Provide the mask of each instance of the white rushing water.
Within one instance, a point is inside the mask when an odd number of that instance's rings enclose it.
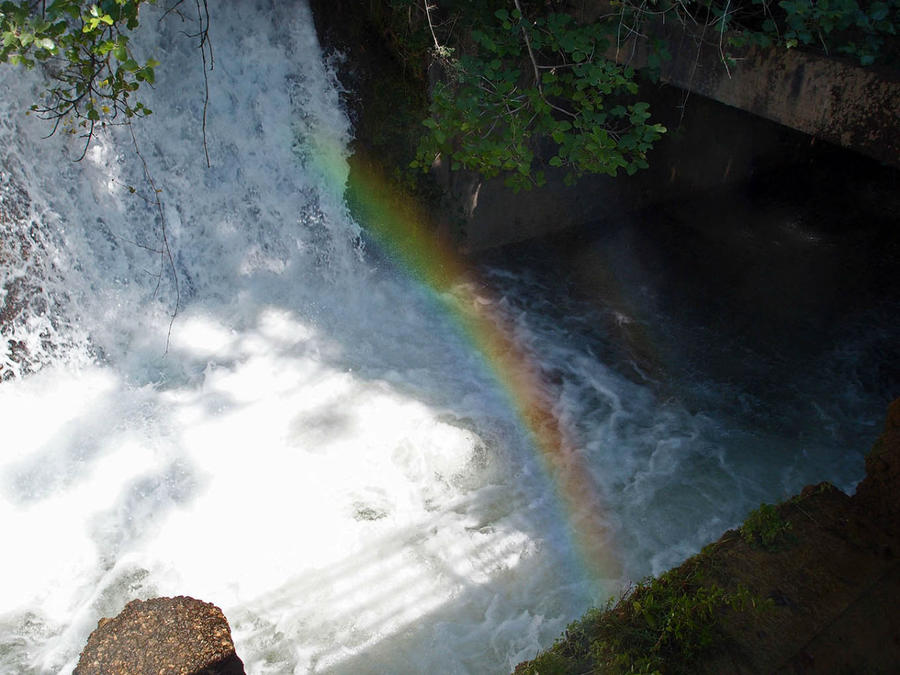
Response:
[[[127,129],[100,132],[80,164],[78,138],[42,138],[47,124],[23,115],[40,85],[34,75],[4,67],[0,73],[0,201],[5,250],[3,288],[30,301],[2,336],[22,345],[18,358],[5,357],[4,369],[21,375],[0,384],[0,512],[5,552],[0,573],[0,672],[69,673],[98,618],[115,615],[130,598],[187,594],[222,606],[249,673],[503,673],[549,644],[595,598],[574,554],[552,486],[498,385],[435,299],[399,273],[373,261],[342,201],[343,185],[322,173],[314,156],[346,147],[351,131],[303,3],[234,1],[214,7],[208,138],[212,168],[205,166],[200,131],[203,79],[199,54],[174,17],[159,25],[158,45],[146,50],[164,62],[146,102],[156,113],[134,126],[138,144],[159,189],[179,286],[161,254],[161,224]],[[807,482],[831,478],[850,488],[862,473],[861,456],[819,449],[813,460],[791,450],[796,440],[734,428],[710,411],[696,412],[616,374],[590,345],[577,307],[554,306],[517,273],[492,272],[526,339],[558,385],[556,409],[574,428],[609,507],[626,579],[659,572],[685,557],[764,499],[780,498]],[[166,349],[175,301],[180,309]]]

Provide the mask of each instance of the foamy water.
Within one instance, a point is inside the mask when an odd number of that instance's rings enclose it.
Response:
[[[624,577],[594,584],[573,552],[570,525],[524,426],[484,364],[437,298],[369,254],[342,200],[343,180],[317,167],[338,165],[351,132],[335,83],[319,49],[308,10],[299,3],[234,2],[215,8],[212,31],[217,64],[210,74],[209,145],[212,168],[206,168],[200,134],[202,75],[199,54],[177,23],[162,24],[157,46],[144,48],[163,62],[147,104],[157,112],[135,126],[136,138],[161,193],[162,222],[126,129],[109,129],[97,135],[82,163],[78,138],[40,140],[47,126],[21,114],[35,96],[35,78],[9,68],[0,71],[0,192],[14,217],[3,223],[5,241],[31,241],[29,258],[4,263],[4,289],[18,286],[45,300],[20,314],[3,339],[23,342],[32,372],[6,354],[5,368],[19,376],[0,385],[0,516],[7,550],[0,573],[0,671],[35,673],[70,672],[99,617],[115,615],[131,598],[186,594],[220,605],[231,623],[239,654],[251,673],[502,673],[551,643],[569,621],[620,584],[675,564],[760,502],[826,477],[850,485],[861,476],[861,461],[815,439],[815,462],[790,453],[795,440],[750,432],[714,410],[692,411],[649,384],[634,384],[598,355],[590,309],[545,298],[526,275],[494,269],[490,274],[505,312],[514,317],[518,337],[549,374],[555,414],[572,431],[608,506]],[[163,225],[174,260],[174,273],[161,249]]]

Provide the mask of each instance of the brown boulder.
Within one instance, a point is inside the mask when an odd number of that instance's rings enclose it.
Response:
[[[186,596],[171,598],[156,598],[143,601],[135,600],[127,604],[121,613],[112,619],[101,619],[83,651],[72,675],[244,675],[243,663],[236,654],[226,618],[218,607]]]

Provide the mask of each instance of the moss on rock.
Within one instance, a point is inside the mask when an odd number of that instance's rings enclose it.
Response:
[[[741,529],[752,534],[762,530],[791,536],[791,545],[759,546],[755,535],[746,537],[732,529],[697,555],[657,579],[645,581],[602,610],[594,609],[572,624],[552,648],[516,668],[516,675],[559,673],[787,673],[824,672],[865,673],[894,672],[900,660],[900,616],[895,610],[900,604],[900,529],[898,525],[900,478],[900,398],[890,408],[885,431],[866,463],[867,475],[852,498],[829,483],[809,486],[787,502],[754,513]]]

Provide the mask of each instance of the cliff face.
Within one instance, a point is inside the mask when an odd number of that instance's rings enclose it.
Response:
[[[660,580],[667,587],[689,588],[694,598],[717,588],[736,595],[742,588],[753,607],[718,606],[710,624],[711,644],[691,654],[682,652],[674,638],[662,662],[661,672],[725,673],[890,673],[900,662],[900,550],[900,398],[889,407],[886,428],[866,460],[867,475],[852,498],[828,483],[806,487],[800,494],[747,523],[738,531],[732,530]],[[628,672],[625,664],[597,666],[599,629],[615,618],[623,630],[641,629],[634,594],[609,610],[572,625],[563,640],[532,662],[520,664],[515,673],[610,672]],[[686,623],[683,616],[673,609],[667,619]],[[627,623],[620,619],[637,616],[638,620]]]
[[[900,399],[893,402],[889,408],[885,429],[866,458],[866,479],[858,486],[855,498],[861,507],[876,520],[889,532],[900,533]],[[900,555],[900,551],[894,550],[895,555]]]

